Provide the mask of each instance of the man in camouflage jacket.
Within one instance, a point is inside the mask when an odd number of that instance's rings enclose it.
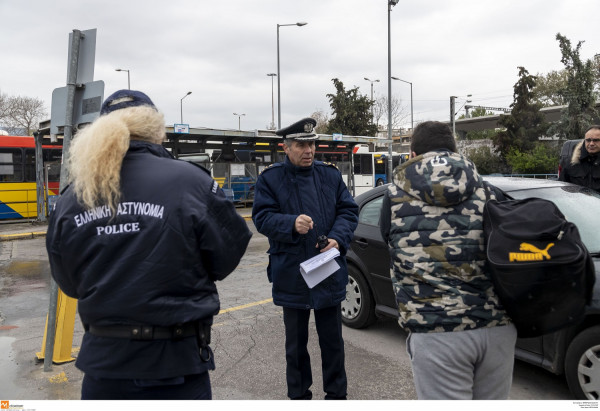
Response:
[[[399,309],[399,324],[410,333],[406,348],[411,359],[415,385],[419,399],[506,399],[511,387],[516,329],[501,306],[490,279],[484,270],[485,260],[482,215],[486,197],[484,185],[472,162],[456,152],[456,145],[449,126],[438,122],[424,122],[414,130],[411,143],[411,159],[394,170],[393,180],[382,204],[381,225],[382,234],[390,247],[392,281]],[[491,189],[490,198],[496,197]]]

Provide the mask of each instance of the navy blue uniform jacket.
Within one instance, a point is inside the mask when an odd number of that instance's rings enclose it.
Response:
[[[122,164],[121,177],[122,197],[115,217],[106,206],[87,211],[79,205],[70,186],[64,191],[50,217],[46,240],[52,275],[64,293],[78,300],[78,309],[82,323],[103,326],[124,324],[166,326],[198,320],[211,324],[220,307],[215,281],[223,279],[234,270],[244,253],[251,236],[247,224],[208,173],[203,169],[187,162],[174,159],[162,146],[133,140]],[[213,368],[215,364],[200,361],[196,337],[192,336],[178,340],[137,341],[125,339],[100,337],[85,333],[76,366],[94,377],[133,379],[159,379],[201,373]]]
[[[281,306],[303,309],[319,309],[334,306],[345,298],[348,277],[345,256],[358,222],[358,207],[347,189],[340,172],[335,166],[317,161],[310,167],[295,167],[286,156],[285,162],[272,165],[262,172],[256,183],[253,210],[253,221],[258,231],[268,237],[270,246],[267,273],[269,280],[273,284],[272,291],[274,303]],[[308,288],[299,270],[300,263],[318,254],[319,250],[315,247],[318,235],[324,235],[338,241],[340,254],[337,259],[340,269],[312,289]],[[294,228],[295,221],[299,214],[309,215],[316,226],[305,235],[298,234]]]

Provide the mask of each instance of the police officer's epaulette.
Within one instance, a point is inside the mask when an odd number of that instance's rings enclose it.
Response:
[[[333,163],[329,162],[319,162],[320,164],[331,167],[335,168],[339,170],[337,166]]]
[[[210,171],[201,165],[200,165],[196,163],[179,159],[176,160],[181,161],[183,161],[197,167],[201,169],[205,172],[210,176],[212,177]]]
[[[280,163],[274,163],[268,166],[262,170],[259,174],[260,175],[266,171],[272,169],[283,166],[283,163],[279,162]]]

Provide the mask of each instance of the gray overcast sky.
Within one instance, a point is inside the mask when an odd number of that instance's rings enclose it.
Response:
[[[358,86],[365,95],[370,95],[370,84],[364,77],[381,80],[373,85],[375,97],[387,93],[387,0],[102,0],[0,0],[0,93],[43,98],[50,114],[52,90],[66,85],[68,37],[72,30],[97,29],[95,80],[105,81],[105,97],[118,89],[127,88],[127,73],[114,71],[118,68],[130,70],[131,88],[145,91],[165,115],[167,124],[179,123],[181,99],[189,91],[193,92],[183,100],[183,121],[193,127],[238,129],[238,117],[232,113],[243,113],[241,129],[265,129],[271,122],[271,78],[266,75],[277,71],[277,24],[308,22],[304,27],[280,27],[282,127],[319,110],[331,112],[326,94],[335,92],[331,78],[339,78],[347,88]],[[473,105],[508,107],[512,102],[513,85],[517,80],[518,66],[523,66],[533,75],[563,68],[556,35],[559,31],[575,45],[582,39],[581,57],[587,59],[600,52],[597,17],[600,13],[600,1],[596,0],[418,0],[401,0],[391,11],[392,75],[413,83],[414,121],[449,119],[449,96],[458,96],[457,109],[470,93]],[[408,114],[405,125],[410,125],[410,85],[393,80],[391,94],[400,99]],[[277,82],[275,77],[275,124],[277,120]]]

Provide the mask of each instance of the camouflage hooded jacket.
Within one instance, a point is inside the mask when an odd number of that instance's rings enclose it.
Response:
[[[434,151],[415,157],[394,170],[394,182],[386,193],[382,210],[382,233],[390,247],[392,280],[400,315],[399,324],[412,332],[447,332],[505,325],[511,322],[501,306],[490,279],[484,271],[485,259],[482,217],[486,196],[482,179],[471,162],[459,154],[446,151]]]

